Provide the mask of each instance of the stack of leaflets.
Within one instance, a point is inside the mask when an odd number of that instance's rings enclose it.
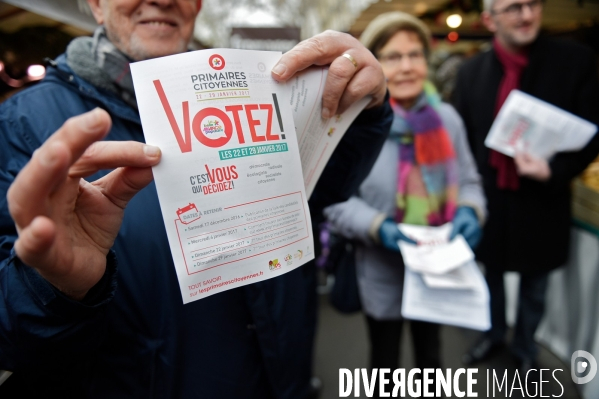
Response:
[[[402,315],[407,318],[443,324],[447,324],[480,330],[490,329],[489,294],[487,285],[474,259],[474,255],[463,236],[459,235],[450,241],[449,239],[453,224],[449,223],[439,227],[417,226],[402,224],[397,225],[402,233],[416,241],[417,245],[402,241],[398,242],[405,264],[405,274],[402,307]]]

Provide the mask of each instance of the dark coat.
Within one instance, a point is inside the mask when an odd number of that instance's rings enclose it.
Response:
[[[154,183],[150,184],[134,197],[127,207],[122,225],[107,264],[107,272],[82,303],[66,298],[14,255],[15,227],[7,208],[6,193],[9,185],[37,148],[68,118],[98,107],[106,109],[113,118],[108,140],[144,140],[138,112],[113,94],[97,89],[71,72],[63,55],[41,83],[10,98],[0,108],[0,256],[0,368],[15,372],[0,390],[0,397],[12,397],[2,393],[6,386],[20,382],[15,397],[108,398],[200,398],[217,399],[240,398],[275,398],[298,399],[306,397],[311,376],[312,346],[315,331],[316,301],[314,263],[308,264],[276,278],[234,289],[183,305]],[[386,105],[362,113],[346,133],[322,175],[309,202],[315,225],[320,221],[323,207],[349,198],[370,170],[386,137],[392,118],[390,107]]]
[[[459,71],[455,90],[453,94],[453,103],[465,122],[471,148],[483,179],[488,205],[489,217],[484,228],[484,235],[477,252],[477,258],[489,267],[531,273],[550,270],[564,264],[568,257],[571,216],[571,180],[580,173],[599,154],[599,134],[595,136],[587,146],[578,152],[558,153],[550,162],[552,175],[549,181],[544,183],[521,177],[518,191],[499,190],[496,185],[496,171],[488,165],[489,149],[483,144],[494,119],[494,110],[498,89],[503,73],[502,67],[493,50],[489,50],[468,60]],[[529,64],[522,76],[520,90],[599,125],[599,90],[597,60],[592,51],[578,44],[547,38],[540,38],[531,46]]]

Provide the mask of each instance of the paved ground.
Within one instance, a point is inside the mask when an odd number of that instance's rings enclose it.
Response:
[[[338,398],[339,386],[339,368],[351,369],[368,367],[368,353],[365,322],[361,313],[349,316],[340,314],[330,307],[327,296],[323,294],[320,298],[320,318],[317,336],[315,359],[315,374],[323,381],[323,388],[320,399],[329,399]],[[539,358],[540,367],[548,369],[564,369],[554,375],[560,380],[561,386],[553,379],[549,372],[544,375],[543,397],[559,397],[565,399],[580,399],[575,386],[570,377],[568,366],[564,364],[546,349],[542,348]],[[461,356],[478,336],[475,331],[443,326],[442,333],[443,366],[455,370],[463,367],[460,361]],[[497,375],[503,376],[505,370],[508,370],[508,384],[510,388],[514,378],[515,365],[508,351],[479,366],[477,389],[478,398],[505,398],[510,396],[492,391],[487,395],[487,370],[494,370]],[[400,363],[403,368],[410,369],[413,364],[409,340],[409,330],[406,329],[403,338]],[[13,390],[16,379],[12,377],[0,388],[0,399],[23,398],[23,395]],[[541,397],[540,393],[535,394],[533,390],[529,390],[530,397]],[[511,398],[518,397],[519,390],[515,390]],[[366,397],[361,389],[362,398]]]
[[[366,324],[361,314],[348,316],[338,313],[330,307],[326,295],[322,295],[320,303],[320,319],[317,337],[315,361],[315,374],[323,381],[323,389],[320,399],[339,398],[339,368],[351,369],[368,367],[368,351],[366,337]],[[571,380],[569,368],[545,348],[541,348],[538,367],[546,369],[564,369],[554,373],[560,384],[555,381],[550,371],[543,373],[543,397],[560,397],[564,399],[580,399],[576,386]],[[477,338],[479,333],[469,330],[445,326],[442,330],[442,352],[444,366],[453,370],[463,367],[459,358]],[[487,370],[494,370],[496,374],[502,376],[508,369],[508,384],[510,388],[514,380],[516,366],[507,350],[495,358],[477,366],[479,370],[477,376],[478,381],[476,385],[479,398],[506,398],[505,388],[501,394],[496,387],[495,397],[491,388],[487,396]],[[403,338],[400,366],[409,370],[413,364],[409,341],[409,329],[406,329]],[[535,386],[531,386],[527,397],[541,397],[539,392],[534,392]],[[511,398],[519,397],[520,390],[514,389]],[[362,397],[366,397],[361,389]]]

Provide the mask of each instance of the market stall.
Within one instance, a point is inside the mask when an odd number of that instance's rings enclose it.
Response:
[[[537,332],[537,340],[545,345],[560,358],[570,368],[572,353],[577,350],[584,350],[595,355],[599,354],[599,297],[597,293],[599,286],[599,157],[573,184],[573,218],[571,254],[568,263],[551,274],[547,296],[547,308],[545,316]],[[587,384],[579,385],[580,392],[585,399],[599,399],[599,378],[595,378]]]

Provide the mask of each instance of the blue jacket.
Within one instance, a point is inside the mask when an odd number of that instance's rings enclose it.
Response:
[[[7,208],[6,193],[15,176],[41,144],[70,117],[100,107],[110,112],[113,124],[107,140],[144,140],[138,112],[113,94],[97,89],[74,74],[67,65],[65,56],[61,56],[42,82],[12,97],[0,106],[0,187],[3,193],[0,199],[0,369],[12,370],[23,395],[36,393],[51,397],[104,398],[301,398],[306,396],[311,371],[312,347],[316,320],[315,276],[313,263],[273,279],[220,293],[183,306],[154,183],[137,194],[126,209],[122,227],[107,261],[107,272],[82,303],[65,297],[14,255],[13,246],[17,233]],[[314,221],[318,223],[325,206],[346,200],[355,191],[370,169],[386,137],[392,118],[390,108],[386,105],[362,113],[348,131],[327,167],[309,203]],[[94,181],[105,172],[89,178]]]

